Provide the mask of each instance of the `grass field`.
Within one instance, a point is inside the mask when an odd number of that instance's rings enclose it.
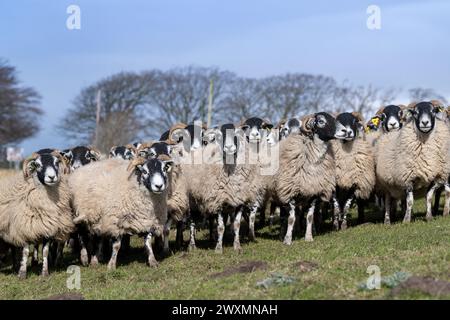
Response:
[[[96,268],[81,268],[81,289],[69,291],[66,287],[66,281],[69,276],[65,269],[53,270],[48,278],[41,278],[37,267],[31,268],[28,279],[21,282],[9,267],[0,268],[0,299],[41,299],[57,295],[80,294],[86,299],[404,299],[422,298],[427,299],[449,299],[450,263],[450,218],[438,217],[431,222],[423,222],[423,215],[418,214],[412,224],[397,223],[387,227],[380,223],[369,223],[339,232],[326,231],[315,236],[314,242],[308,244],[298,236],[291,247],[284,246],[278,239],[278,226],[273,229],[266,227],[257,231],[257,242],[250,243],[243,241],[241,254],[234,253],[230,234],[226,237],[224,255],[216,255],[208,241],[206,231],[198,235],[198,249],[192,252],[179,251],[162,261],[157,269],[146,267],[142,239],[133,236],[131,252],[125,256],[119,255],[118,270],[107,272],[105,263]],[[382,277],[387,277],[399,272],[406,272],[416,277],[414,281],[403,284],[393,291],[384,285],[380,290],[363,290],[358,287],[365,283],[369,275],[366,271],[369,265],[378,265]],[[268,278],[275,274],[280,284],[263,288],[257,286],[257,282]],[[77,263],[76,259],[67,252],[65,259],[66,266]],[[431,277],[441,281],[437,284],[421,277]],[[325,230],[330,228],[330,221],[326,221]],[[369,215],[369,220],[377,219],[376,215]],[[423,207],[423,202],[417,201],[417,205]]]

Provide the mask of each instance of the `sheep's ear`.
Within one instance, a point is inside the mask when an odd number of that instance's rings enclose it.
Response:
[[[264,119],[262,124],[262,128],[265,129],[269,130],[273,128],[274,126],[271,122],[266,119]]]
[[[447,111],[444,106],[440,105],[434,107],[434,111],[436,114],[436,118],[440,120],[445,120],[447,116]]]
[[[117,147],[115,146],[113,146],[110,150],[109,155],[110,159],[111,157],[115,157],[116,155],[116,153],[115,152]]]
[[[221,133],[220,134],[220,130],[212,128],[210,128],[204,132],[203,139],[205,141],[208,143],[210,143],[214,142]]]
[[[92,160],[96,161],[100,160],[101,154],[101,152],[97,149],[93,147],[89,147],[90,151],[89,149],[89,155],[91,159]]]
[[[23,172],[23,175],[25,179],[28,179],[37,168],[36,164],[36,160],[38,156],[37,154],[33,154],[23,162],[22,168]]]
[[[164,166],[164,170],[167,172],[171,172],[172,168],[174,164],[173,160],[165,160],[167,161],[163,161]]]

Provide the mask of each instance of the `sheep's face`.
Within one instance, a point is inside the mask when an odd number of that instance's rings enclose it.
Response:
[[[168,176],[172,169],[173,161],[171,160],[149,159],[142,164],[137,165],[136,170],[137,168],[138,179],[139,183],[141,183],[151,192],[156,194],[160,194],[167,188],[168,184]]]
[[[402,123],[401,120],[403,116],[403,113],[400,107],[395,105],[389,105],[384,108],[382,113],[380,117],[384,128],[386,132],[398,130],[402,127]]]
[[[358,119],[354,115],[350,113],[342,113],[337,116],[336,121],[336,137],[343,140],[350,141],[354,140],[357,136],[359,131],[362,130],[362,125]]]
[[[215,140],[220,146],[224,156],[233,156],[237,154],[239,150],[239,139],[243,139],[244,132],[243,130],[234,126],[234,124],[225,124],[220,127],[220,129],[216,131],[216,135]]]
[[[118,157],[122,158],[126,160],[130,160],[134,158],[136,155],[135,150],[132,149],[132,148],[125,146],[119,146],[115,147],[112,147],[110,151],[110,157]]]
[[[96,161],[100,159],[100,153],[90,148],[83,146],[78,146],[65,152],[64,156],[69,160],[70,166],[72,171],[77,169],[82,166],[86,165],[94,161]]]
[[[286,138],[291,134],[296,134],[300,133],[301,121],[295,118],[291,118],[284,124],[282,128],[280,128],[280,140],[282,140]]]
[[[142,148],[139,152],[139,156],[146,158],[156,158],[161,155],[171,156],[172,149],[170,145],[164,142],[156,142],[151,145],[151,146],[146,148]]]
[[[417,128],[420,132],[424,133],[428,133],[432,131],[435,125],[436,116],[440,111],[439,107],[435,106],[429,102],[422,102],[417,104],[412,108],[408,110],[413,117]]]
[[[305,122],[303,129],[305,131],[311,133],[318,138],[323,141],[328,141],[337,138],[338,136],[336,128],[336,122],[334,118],[329,114],[325,112],[315,113],[312,118],[308,118]]]
[[[268,137],[271,132],[273,125],[269,121],[256,117],[248,118],[241,127],[241,128],[245,133],[246,138],[248,142],[255,143],[259,143]]]
[[[52,186],[57,184],[60,180],[60,170],[63,163],[61,162],[62,158],[48,153],[43,153],[34,159],[27,161],[24,165],[26,166],[25,170],[31,175],[36,178],[42,184],[48,186]]]
[[[191,124],[183,128],[178,128],[172,132],[171,139],[177,143],[182,142],[184,149],[188,152],[192,150],[197,150],[203,146],[203,141],[204,129],[199,125],[195,124]]]

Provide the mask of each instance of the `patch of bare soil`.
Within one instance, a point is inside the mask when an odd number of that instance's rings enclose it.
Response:
[[[268,264],[266,262],[260,261],[250,261],[228,268],[221,272],[212,274],[208,277],[213,279],[217,278],[226,277],[236,274],[241,273],[249,273],[253,272],[257,270],[265,270],[268,268]]]
[[[294,264],[294,267],[299,268],[297,269],[301,272],[309,272],[318,268],[318,264],[313,262],[307,261],[299,261]]]
[[[433,296],[450,295],[450,282],[435,279],[431,277],[427,277],[411,276],[405,281],[391,290],[390,294],[393,296],[409,291],[419,291]]]
[[[43,299],[44,300],[84,300],[84,298],[81,294],[75,293],[65,293],[57,295],[56,295]]]

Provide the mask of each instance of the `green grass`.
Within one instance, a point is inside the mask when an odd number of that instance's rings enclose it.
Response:
[[[365,283],[368,276],[366,270],[369,265],[378,265],[382,276],[389,276],[401,270],[418,276],[429,276],[446,281],[450,281],[450,218],[437,217],[430,222],[422,221],[422,215],[415,215],[415,221],[409,224],[396,223],[387,227],[380,223],[372,223],[350,228],[340,232],[326,232],[316,235],[313,243],[307,243],[300,237],[296,238],[290,248],[278,241],[278,227],[271,231],[268,226],[257,231],[257,242],[249,244],[243,236],[242,254],[234,253],[232,246],[231,235],[227,235],[223,255],[217,255],[208,243],[206,231],[198,235],[199,248],[192,252],[177,252],[162,261],[156,270],[146,266],[142,239],[133,236],[131,253],[125,257],[119,255],[117,271],[107,272],[105,263],[96,268],[81,268],[81,288],[78,292],[88,299],[390,299],[394,298],[419,299],[450,299],[448,295],[431,295],[421,292],[412,291],[393,297],[389,295],[390,289],[364,291],[358,289],[359,284]],[[67,274],[65,269],[51,270],[49,278],[41,278],[38,274],[38,268],[31,268],[28,279],[21,281],[10,271],[11,267],[2,267],[0,271],[0,299],[38,299],[69,292],[66,286]],[[248,261],[265,261],[269,268],[248,273],[238,273],[219,278],[213,278],[209,276]],[[265,289],[256,287],[257,282],[267,278],[275,272],[295,278],[294,283]],[[304,273],[295,264],[300,261],[316,262],[318,268]],[[76,259],[67,252],[65,265],[76,264]],[[369,220],[373,221],[376,217],[369,214]],[[326,220],[325,231],[331,225]]]

